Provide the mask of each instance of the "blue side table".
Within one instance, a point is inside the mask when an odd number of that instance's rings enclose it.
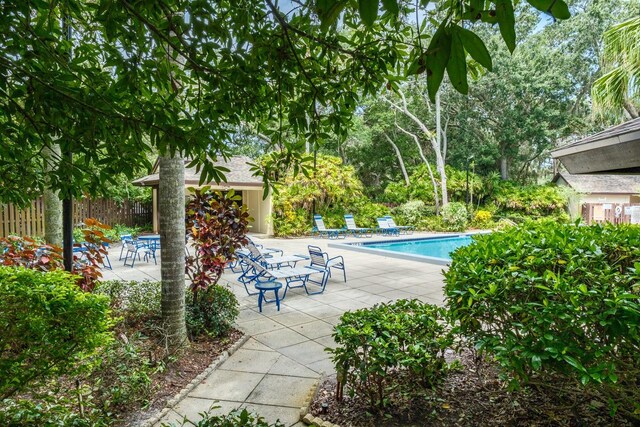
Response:
[[[258,302],[259,311],[262,312],[262,302],[264,301],[268,303],[275,301],[277,306],[277,310],[280,311],[280,300],[278,292],[282,287],[282,283],[274,281],[270,281],[266,282],[257,282],[254,287],[259,291]],[[275,300],[268,300],[264,294],[268,291],[273,291],[275,296]]]

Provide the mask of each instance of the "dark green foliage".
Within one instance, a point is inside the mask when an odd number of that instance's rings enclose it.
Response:
[[[161,297],[161,283],[149,281],[128,281],[112,280],[100,282],[93,293],[109,296],[111,308],[115,316],[121,316],[127,321],[134,321],[148,319],[158,316],[161,311],[160,303]]]
[[[455,252],[451,266],[445,274],[447,302],[452,321],[457,324],[459,332],[470,339],[480,350],[493,356],[517,384],[525,384],[536,374],[552,373],[566,376],[568,381],[606,385],[615,403],[628,408],[639,398],[637,391],[640,337],[640,297],[638,290],[640,267],[640,226],[589,226],[561,225],[554,222],[532,223],[477,237],[476,242]]]
[[[204,290],[199,291],[196,300],[189,294],[186,300],[186,319],[188,332],[192,338],[205,334],[216,337],[225,335],[231,328],[239,312],[237,299],[231,290],[226,287],[217,284],[210,286]]]
[[[517,213],[535,217],[564,214],[567,204],[567,199],[562,194],[558,187],[554,185],[534,186],[519,186],[512,182],[507,181],[498,184],[494,194],[494,199],[496,204],[503,213]]]
[[[71,427],[102,427],[108,425],[107,423],[99,420],[89,420],[72,411],[69,407],[69,401],[66,405],[55,402],[37,403],[28,400],[14,401],[7,399],[3,403],[0,413],[0,425],[13,427],[24,426]]]
[[[62,271],[43,272],[11,267],[0,267],[0,340],[2,347],[0,362],[0,400],[24,389],[37,380],[74,371],[78,361],[92,354],[98,347],[108,344],[111,339],[109,329],[112,325],[109,315],[109,300],[104,296],[83,292],[76,284],[77,277]]]
[[[332,354],[338,377],[339,384],[338,396],[342,395],[342,390],[345,386],[351,395],[366,400],[372,408],[384,412],[384,408],[393,403],[391,398],[395,394],[404,395],[434,387],[443,379],[450,367],[444,359],[444,351],[453,344],[453,337],[443,321],[444,312],[442,308],[415,300],[400,300],[394,303],[377,305],[372,308],[346,312],[336,327],[333,336],[338,346],[333,350],[327,349]]]
[[[186,419],[182,422],[181,426],[209,427],[284,427],[284,425],[278,421],[272,424],[268,422],[263,418],[255,414],[251,413],[245,408],[243,409],[236,409],[225,415],[214,415],[209,412],[201,413],[202,418],[197,421],[193,421]],[[166,424],[161,424],[165,427],[169,426]],[[212,409],[218,408],[215,405]]]

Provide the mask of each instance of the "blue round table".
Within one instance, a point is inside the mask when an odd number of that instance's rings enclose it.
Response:
[[[275,296],[275,300],[277,307],[277,311],[280,311],[280,300],[278,292],[282,287],[282,283],[274,281],[269,281],[265,282],[257,282],[254,287],[259,291],[258,302],[259,311],[262,312],[262,302],[264,301],[268,303],[275,301],[273,300],[268,300],[265,296],[266,291],[273,291]]]

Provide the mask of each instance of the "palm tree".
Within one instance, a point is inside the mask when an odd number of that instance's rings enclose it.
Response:
[[[185,200],[184,177],[185,170],[183,158],[176,154],[172,156],[162,156],[159,160],[159,183],[158,202],[161,242],[161,272],[162,290],[161,301],[162,317],[167,337],[167,344],[169,348],[175,348],[188,344],[185,317],[185,259],[184,255],[185,239]]]
[[[592,97],[595,111],[601,114],[614,114],[618,116],[626,114],[632,118],[639,118],[638,104],[640,100],[640,15],[612,27],[604,33],[604,48],[602,60],[605,74],[595,81],[592,90]]]

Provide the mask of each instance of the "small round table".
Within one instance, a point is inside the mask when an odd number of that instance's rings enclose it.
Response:
[[[265,292],[270,291],[274,291],[276,305],[279,312],[280,308],[280,300],[278,292],[282,287],[282,283],[274,281],[269,281],[265,282],[257,282],[254,287],[259,291],[258,302],[259,311],[262,312],[262,302],[264,301],[268,303],[274,300],[268,300],[265,295]]]

